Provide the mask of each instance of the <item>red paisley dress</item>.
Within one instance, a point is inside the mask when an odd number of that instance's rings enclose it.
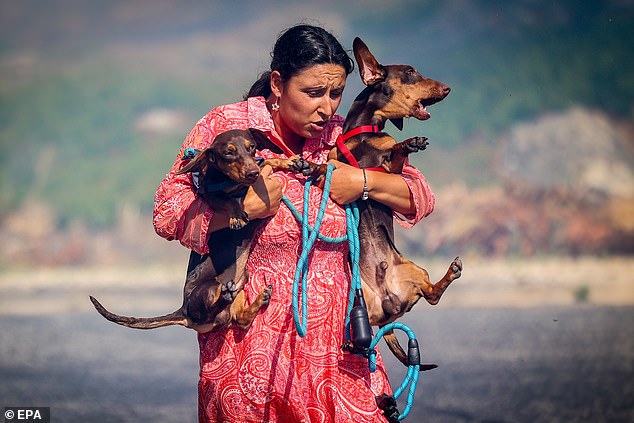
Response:
[[[350,284],[347,243],[333,244],[317,240],[310,258],[307,282],[308,312],[306,337],[300,337],[295,329],[291,303],[293,278],[301,247],[301,228],[288,208],[283,203],[275,216],[266,220],[255,236],[247,266],[249,277],[244,289],[249,302],[268,284],[274,286],[270,304],[259,313],[249,329],[230,328],[198,335],[200,349],[199,422],[311,422],[385,422],[375,403],[375,396],[392,391],[379,355],[376,373],[369,373],[367,359],[344,352],[340,348],[344,340],[344,324]],[[155,200],[154,225],[158,234],[168,239],[177,239],[185,246],[202,254],[208,253],[207,232],[213,210],[196,197],[189,176],[174,174],[182,165],[180,158],[185,148],[203,149],[211,143],[215,135],[226,130],[252,127],[265,131],[273,142],[280,140],[262,97],[255,97],[242,102],[215,108],[200,120],[188,135],[171,170],[159,186]],[[402,176],[409,186],[416,205],[416,215],[395,217],[402,226],[409,227],[433,210],[434,197],[422,174],[412,166],[406,165]],[[306,140],[302,154],[307,160],[324,163],[344,120],[336,115],[319,138]],[[320,232],[332,238],[345,234],[345,214],[343,208],[329,200]],[[289,173],[278,172],[272,175],[281,181],[284,194],[302,211],[304,177]],[[321,189],[312,186],[310,194],[310,214],[312,224],[321,200]],[[260,154],[267,158],[277,156],[267,149]]]

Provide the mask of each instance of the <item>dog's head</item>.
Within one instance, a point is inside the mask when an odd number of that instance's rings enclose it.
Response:
[[[229,130],[217,135],[210,146],[204,150],[176,173],[198,172],[202,175],[206,175],[213,168],[235,182],[244,185],[253,185],[259,176],[260,169],[255,159],[255,155],[258,143],[265,144],[268,140],[263,132],[256,129],[250,128],[246,130]]]
[[[364,95],[368,95],[370,101],[377,105],[374,119],[382,122],[389,119],[400,129],[402,129],[402,117],[414,117],[420,120],[428,120],[431,116],[426,107],[443,100],[450,93],[450,87],[442,83],[421,75],[414,67],[407,65],[382,65],[377,61],[364,42],[358,36],[353,43],[353,52],[358,65],[361,78],[363,82],[367,87]]]

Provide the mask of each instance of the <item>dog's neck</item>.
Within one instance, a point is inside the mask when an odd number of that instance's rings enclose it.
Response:
[[[385,126],[386,118],[380,117],[375,114],[377,109],[376,104],[378,94],[377,93],[381,89],[375,85],[367,87],[356,97],[351,106],[344,122],[344,133],[360,126],[371,125],[376,125],[382,130]]]
[[[200,179],[208,183],[219,182],[225,181],[230,179],[225,173],[212,165],[208,167]]]
[[[223,193],[232,196],[240,197],[244,195],[248,187],[233,180],[221,171],[213,167],[209,167],[201,179],[200,188],[200,192],[207,194],[216,194]]]

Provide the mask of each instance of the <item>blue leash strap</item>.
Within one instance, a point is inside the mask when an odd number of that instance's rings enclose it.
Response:
[[[359,244],[358,233],[359,212],[355,202],[347,205],[345,209],[347,222],[347,237],[349,241],[350,254],[352,265],[351,274],[352,274],[348,305],[345,322],[345,331],[346,339],[350,339],[350,316],[354,303],[354,298],[356,290],[361,288],[361,284],[359,268],[359,252],[360,248]]]
[[[400,322],[392,322],[380,328],[370,345],[369,350],[373,351],[380,339],[384,336],[386,332],[396,329],[403,330],[407,334],[409,339],[408,346],[408,371],[406,376],[400,386],[394,391],[393,400],[397,400],[409,385],[409,388],[406,405],[403,411],[398,417],[399,421],[407,417],[412,408],[416,389],[420,372],[420,354],[417,340],[415,335],[411,328]],[[376,354],[373,353],[369,355],[369,370],[372,372],[376,371]]]
[[[304,188],[302,215],[287,197],[283,195],[282,200],[302,226],[302,237],[301,252],[294,276],[292,295],[292,306],[296,329],[301,338],[307,334],[307,280],[309,256],[315,241],[319,239],[326,242],[337,243],[349,240],[352,263],[352,286],[348,312],[346,318],[346,335],[349,335],[349,316],[355,289],[361,289],[361,281],[359,271],[359,252],[360,248],[357,229],[359,220],[359,212],[355,202],[345,205],[347,227],[345,236],[335,238],[324,236],[319,232],[325,211],[330,191],[331,178],[334,165],[329,164],[327,168],[320,206],[315,221],[314,227],[309,224],[310,187],[313,181],[310,177],[306,182]],[[301,287],[301,317],[299,311],[300,307],[300,285]]]
[[[316,239],[317,239],[325,211],[330,191],[331,175],[335,165],[329,164],[327,168],[326,176],[322,194],[322,199],[315,222],[314,227],[310,228],[309,219],[310,187],[312,183],[312,177],[305,182],[304,193],[303,215],[301,220],[302,226],[302,251],[295,271],[292,295],[292,304],[296,329],[300,337],[305,337],[307,329],[307,317],[308,313],[307,304],[307,279],[309,255]],[[301,316],[299,316],[299,289],[300,283],[302,294],[301,311]],[[288,199],[284,200],[286,206],[292,205]]]

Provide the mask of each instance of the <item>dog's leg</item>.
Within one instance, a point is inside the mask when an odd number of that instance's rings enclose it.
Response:
[[[428,284],[424,289],[424,296],[427,302],[433,305],[437,304],[446,289],[452,282],[460,277],[463,266],[459,257],[456,257],[449,267],[443,278],[435,284]]]
[[[189,320],[196,324],[208,323],[223,307],[220,296],[221,290],[221,285],[215,277],[208,280],[196,282],[191,290],[187,291],[184,301],[184,309]]]
[[[234,199],[230,199],[226,200],[228,204],[227,203],[229,212],[229,228],[233,230],[239,230],[243,228],[247,225],[249,221],[247,213],[244,210],[241,197]]]
[[[392,151],[390,157],[390,163],[389,167],[391,173],[400,173],[409,154],[420,151],[425,150],[428,145],[427,137],[413,137],[396,144],[392,147]]]
[[[239,230],[245,227],[249,221],[248,216],[245,212],[243,206],[243,198],[232,198],[228,196],[228,194],[222,192],[220,193],[206,193],[204,198],[207,204],[212,204],[216,213],[222,214],[228,216],[228,227],[232,230]]]
[[[321,164],[316,164],[308,161],[297,155],[287,159],[276,158],[266,159],[261,166],[270,165],[275,170],[279,170],[303,174],[305,176],[312,176],[315,180],[320,180],[326,172],[327,165]]]
[[[251,305],[247,306],[246,301],[246,296],[243,291],[240,291],[231,306],[231,310],[232,322],[241,328],[244,329],[248,328],[261,308],[269,304],[273,286],[269,285],[264,289],[262,290],[256,299]]]
[[[460,277],[462,268],[462,262],[457,256],[449,267],[449,269],[441,280],[434,284],[430,282],[429,275],[427,271],[409,260],[401,256],[396,256],[399,263],[394,265],[392,271],[390,289],[390,295],[385,296],[383,300],[383,309],[387,314],[392,307],[399,312],[391,318],[397,318],[404,313],[410,310],[422,295],[428,303],[433,305],[437,304],[447,287],[456,279]],[[387,306],[393,300],[397,304],[391,304],[391,308]]]

